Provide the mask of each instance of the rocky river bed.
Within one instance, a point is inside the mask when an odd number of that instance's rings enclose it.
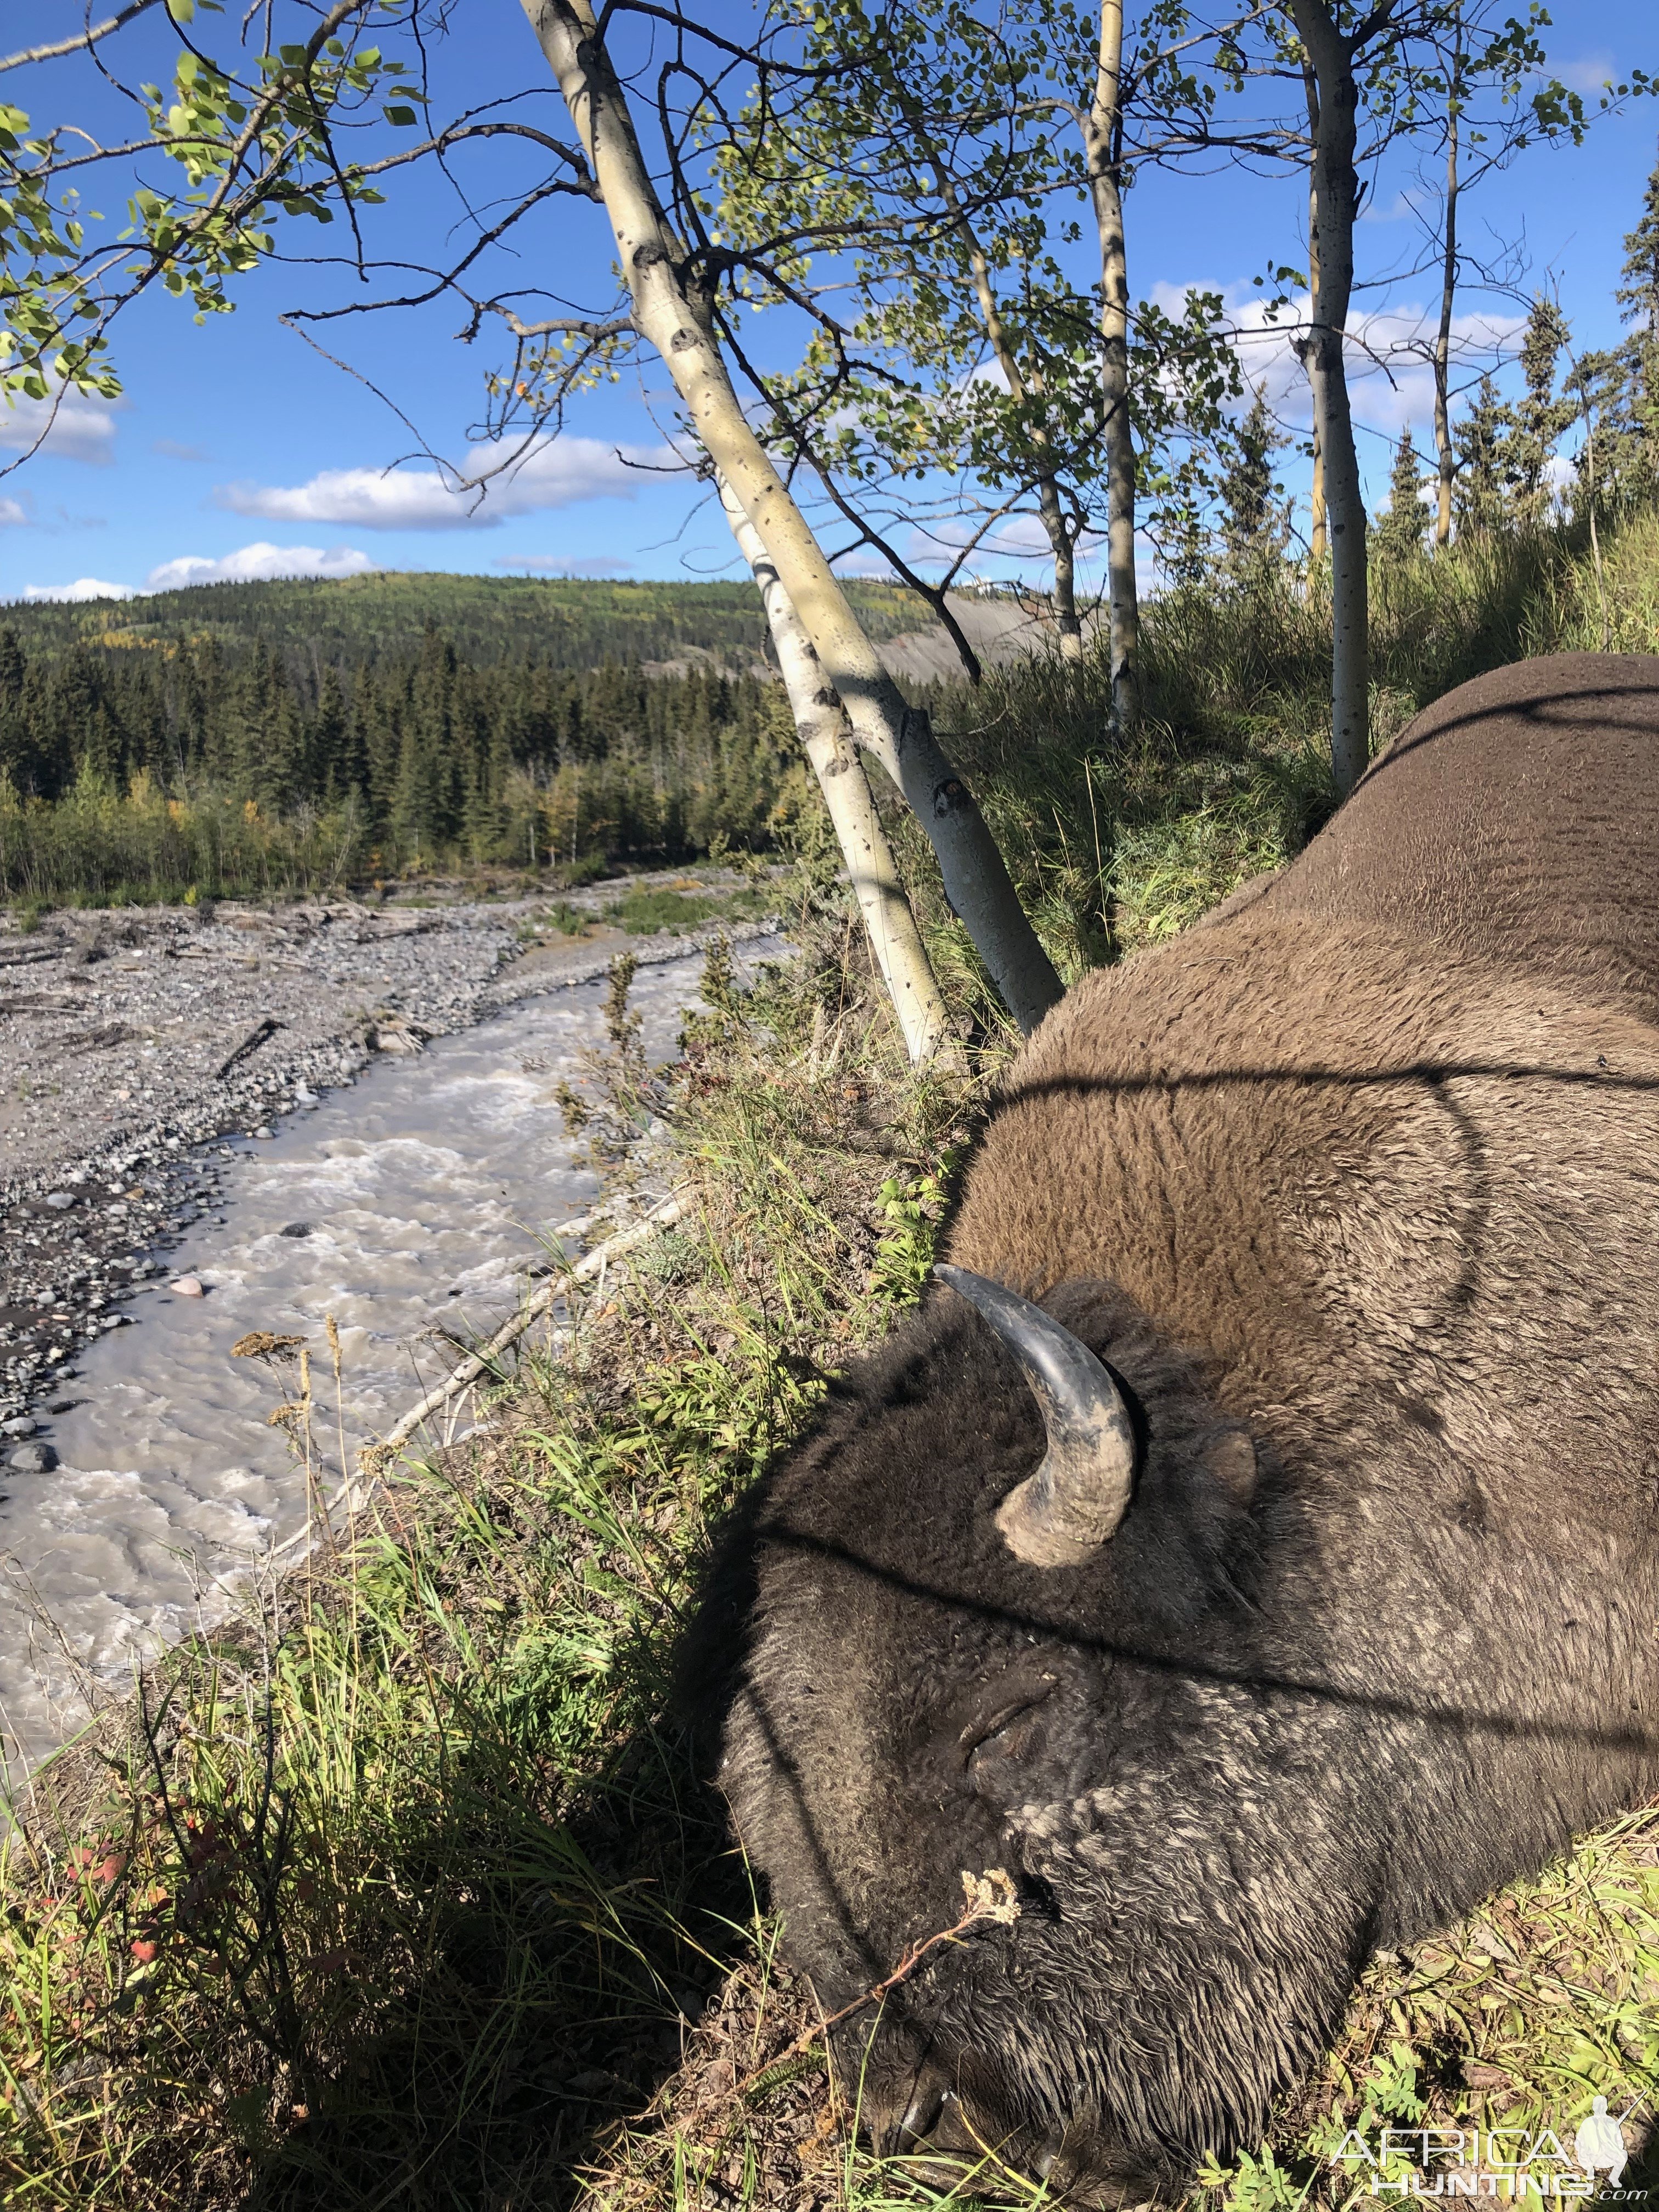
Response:
[[[614,884],[589,902],[602,925],[582,935],[568,902],[538,934],[537,902],[422,909],[416,919],[343,907],[198,920],[173,915],[103,920],[94,942],[0,938],[0,951],[49,951],[27,996],[51,999],[0,1024],[0,1078],[51,1104],[21,1122],[0,1237],[6,1298],[0,1452],[0,1779],[22,1776],[131,1679],[159,1646],[223,1612],[237,1584],[307,1528],[313,1485],[337,1502],[359,1454],[520,1306],[528,1286],[575,1255],[572,1228],[605,1200],[586,1143],[566,1130],[558,1097],[605,1040],[605,972],[623,943],[641,963],[629,1000],[649,1061],[670,1059],[702,976],[701,947],[718,930],[736,945],[739,973],[787,950],[763,921],[711,921],[674,936],[628,938],[602,921]],[[322,1427],[302,1462],[273,1412],[288,1379],[243,1354],[257,1338],[311,1346]],[[668,1172],[665,1131],[654,1125],[635,1148],[636,1182],[647,1198]],[[463,1397],[433,1425],[438,1441],[478,1414]],[[134,1035],[88,1048],[88,1026]],[[75,962],[91,969],[93,987],[66,984]]]
[[[285,1114],[307,1113],[379,1060],[407,1056],[520,997],[602,973],[617,949],[628,942],[647,964],[683,953],[684,938],[629,939],[602,918],[622,887],[613,882],[567,896],[560,919],[592,917],[583,935],[543,929],[547,898],[374,906],[347,900],[268,907],[224,904],[211,912],[143,908],[51,917],[33,931],[0,928],[0,1461],[37,1471],[53,1448],[37,1440],[89,1341],[125,1324],[134,1291],[167,1275],[176,1240],[221,1207],[226,1165],[215,1140],[269,1143]],[[632,880],[716,893],[738,888],[736,878],[707,872]],[[752,922],[729,930],[738,941],[757,933]]]

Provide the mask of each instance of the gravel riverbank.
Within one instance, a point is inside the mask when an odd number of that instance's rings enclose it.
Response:
[[[50,1448],[30,1443],[36,1405],[57,1411],[72,1398],[75,1352],[100,1331],[123,1325],[122,1301],[138,1285],[166,1273],[169,1243],[213,1210],[234,1152],[270,1137],[280,1115],[310,1110],[327,1090],[350,1083],[375,1054],[416,1053],[428,1038],[464,1027],[521,997],[602,975],[617,948],[628,944],[643,963],[679,957],[717,933],[718,922],[689,935],[630,939],[598,920],[619,888],[612,883],[573,895],[568,903],[596,918],[589,935],[538,938],[545,898],[410,908],[343,902],[271,908],[223,905],[208,915],[178,908],[53,917],[35,932],[0,931],[0,1455],[25,1468]],[[726,931],[737,941],[761,933],[753,921]],[[700,893],[735,887],[701,877]]]

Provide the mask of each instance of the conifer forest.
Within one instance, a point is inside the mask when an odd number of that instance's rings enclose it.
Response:
[[[744,849],[768,846],[807,799],[787,708],[764,664],[765,623],[750,587],[520,583],[436,575],[376,577],[337,583],[215,586],[167,595],[126,610],[20,606],[0,616],[0,864],[11,896],[120,902],[244,888],[276,890],[480,864],[527,867],[697,855],[718,838]],[[915,623],[922,613],[904,593],[875,586],[862,597],[890,632]]]

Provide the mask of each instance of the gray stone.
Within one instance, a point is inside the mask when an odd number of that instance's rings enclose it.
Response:
[[[39,1424],[29,1417],[19,1416],[0,1423],[0,1436],[19,1439],[33,1435],[38,1431]]]
[[[313,1232],[313,1224],[304,1221],[295,1221],[284,1225],[278,1233],[285,1238],[300,1239],[308,1237]]]
[[[78,1201],[76,1193],[66,1191],[56,1191],[46,1194],[43,1202],[49,1207],[57,1211],[65,1211],[74,1206]]]
[[[42,1474],[54,1470],[59,1464],[58,1453],[51,1444],[42,1442],[33,1442],[21,1445],[9,1455],[7,1465],[15,1471],[22,1473]]]

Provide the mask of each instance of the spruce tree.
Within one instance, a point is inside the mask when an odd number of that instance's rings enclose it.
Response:
[[[1458,470],[1454,488],[1454,509],[1458,532],[1492,532],[1503,526],[1507,516],[1501,458],[1510,421],[1510,410],[1501,401],[1493,376],[1489,372],[1481,377],[1474,402],[1456,425],[1453,440]]]
[[[1218,487],[1223,508],[1221,574],[1235,587],[1255,588],[1264,583],[1282,555],[1288,538],[1288,519],[1281,502],[1285,488],[1273,477],[1273,455],[1288,442],[1275,429],[1267,411],[1263,388],[1258,386],[1249,411],[1233,433],[1231,457]]]
[[[1547,471],[1561,435],[1577,416],[1579,407],[1570,393],[1556,394],[1556,371],[1560,355],[1569,340],[1569,329],[1557,303],[1540,294],[1533,301],[1519,357],[1526,386],[1523,396],[1510,409],[1507,431],[1500,444],[1499,468],[1512,516],[1521,524],[1534,527],[1547,520],[1552,501]]]
[[[1659,342],[1659,162],[1648,179],[1640,221],[1624,240],[1626,253],[1621,273],[1626,280],[1615,295],[1626,321],[1644,328],[1650,337]]]
[[[1419,495],[1425,472],[1424,463],[1415,447],[1409,424],[1403,428],[1395,451],[1391,476],[1389,503],[1379,516],[1375,535],[1376,548],[1383,558],[1397,562],[1406,561],[1421,551],[1425,512]]]
[[[21,643],[14,629],[0,628],[0,772],[9,778],[15,792],[25,793],[30,788],[32,762],[23,707],[28,668]]]
[[[1626,257],[1621,271],[1626,281],[1615,295],[1625,321],[1634,326],[1620,356],[1623,371],[1617,454],[1612,457],[1617,474],[1634,490],[1650,492],[1659,482],[1659,162],[1648,179],[1640,222],[1625,238]]]
[[[26,672],[26,661],[21,644],[15,629],[0,627],[0,717],[9,715],[16,708],[23,689]]]

